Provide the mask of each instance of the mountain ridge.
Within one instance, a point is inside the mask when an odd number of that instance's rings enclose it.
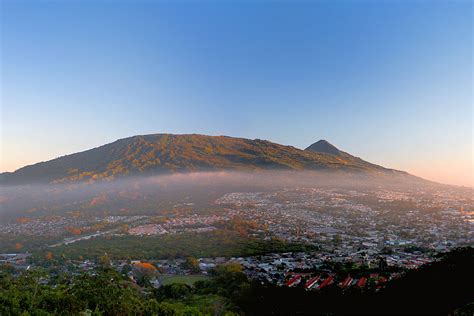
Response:
[[[321,139],[306,148],[305,151],[309,151],[319,153],[323,153],[340,157],[344,159],[362,164],[369,168],[385,168],[379,165],[374,164],[364,160],[359,157],[354,156],[346,152],[341,150],[332,144],[325,140]],[[405,172],[401,171],[395,170],[399,172]],[[392,170],[394,169],[389,169]]]
[[[338,148],[327,141],[327,140],[322,139],[307,147],[305,150],[325,153],[332,154],[340,156],[344,153],[338,149]]]
[[[346,153],[340,151],[341,155],[313,151],[308,149],[304,150],[259,139],[251,139],[226,136],[212,136],[197,134],[148,134],[123,138],[107,144],[84,151],[67,155],[43,162],[23,167],[13,172],[0,174],[0,184],[16,184],[40,182],[58,183],[91,180],[108,180],[127,175],[154,174],[181,172],[227,170],[317,170],[340,171],[355,173],[382,174],[407,174],[404,172],[390,169],[370,163]]]

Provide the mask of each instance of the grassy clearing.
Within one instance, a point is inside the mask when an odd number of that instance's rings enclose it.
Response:
[[[197,281],[207,279],[208,277],[204,275],[164,275],[160,277],[161,282],[165,285],[171,284],[174,283],[182,283],[186,284],[191,285]]]

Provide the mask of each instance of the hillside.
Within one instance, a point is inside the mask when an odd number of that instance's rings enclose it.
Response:
[[[341,151],[336,147],[327,141],[325,140],[319,140],[318,142],[314,143],[306,148],[305,150],[308,151],[316,152],[321,153],[325,153],[340,156],[348,155],[348,154]]]
[[[314,143],[306,148],[305,151],[321,154],[325,154],[339,158],[353,164],[360,165],[368,169],[379,169],[384,167],[365,161],[346,152],[342,151],[332,144],[325,140],[319,140],[318,142]]]
[[[368,163],[360,159],[349,155],[337,155],[298,149],[291,146],[286,146],[259,139],[254,140],[221,136],[157,134],[136,136],[118,140],[96,148],[28,166],[11,173],[2,173],[0,183],[5,184],[18,184],[40,182],[60,183],[65,182],[88,180],[111,179],[126,175],[147,175],[177,172],[229,170],[337,170],[349,172],[382,174],[399,172]]]

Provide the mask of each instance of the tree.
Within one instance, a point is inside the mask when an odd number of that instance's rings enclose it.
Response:
[[[105,254],[99,258],[99,263],[103,268],[107,268],[111,266],[109,255],[108,257],[107,253],[103,253]]]
[[[199,273],[201,271],[199,265],[199,260],[193,257],[187,257],[185,262],[183,263],[183,267],[195,273]]]
[[[158,272],[156,267],[150,263],[144,262],[139,262],[132,265],[132,272],[137,281],[138,284],[143,286],[144,285],[148,284],[152,277],[157,276]]]
[[[54,257],[52,252],[50,252],[48,251],[45,256],[45,259],[48,261],[52,261]]]

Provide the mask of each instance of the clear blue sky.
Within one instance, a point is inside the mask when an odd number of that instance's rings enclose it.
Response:
[[[370,161],[447,183],[472,185],[473,159],[472,49],[473,39],[473,7],[471,1],[313,1],[309,2],[205,1],[1,1],[1,171],[12,171],[24,165],[87,149],[131,135],[154,133],[196,133],[260,138],[303,148],[323,137],[340,148]]]

